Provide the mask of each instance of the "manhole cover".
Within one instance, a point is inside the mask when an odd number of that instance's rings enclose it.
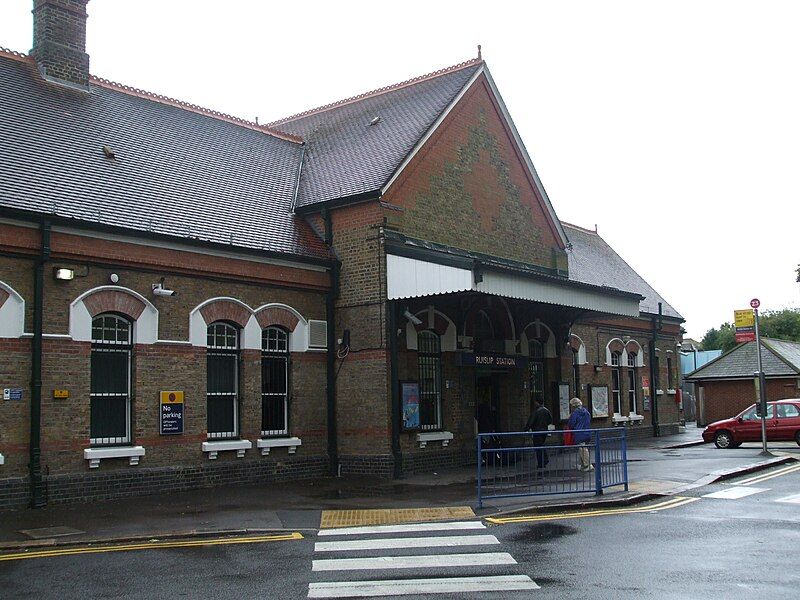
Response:
[[[60,537],[83,534],[85,531],[80,530],[64,526],[57,526],[55,527],[50,527],[22,530],[20,530],[20,533],[34,539],[43,539],[47,538]]]

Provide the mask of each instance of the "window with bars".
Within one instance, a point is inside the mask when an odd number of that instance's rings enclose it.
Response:
[[[239,350],[239,331],[235,326],[224,322],[214,322],[207,328],[207,438],[212,439],[228,439],[235,438],[239,435],[238,418]]]
[[[283,436],[288,435],[288,406],[289,370],[288,333],[283,329],[276,327],[267,327],[262,332],[262,355],[261,359],[262,383],[262,413],[261,436]]]
[[[573,385],[573,391],[574,397],[580,398],[581,387],[580,378],[580,372],[579,353],[577,349],[573,349],[572,354],[572,363]]]
[[[544,404],[544,387],[545,383],[544,360],[544,347],[541,341],[537,340],[529,340],[529,381],[531,401],[538,401]]]
[[[132,343],[132,324],[125,318],[112,314],[103,314],[93,318],[91,336],[90,379],[90,444],[100,446],[129,444],[131,440],[130,378]]]
[[[418,333],[418,359],[420,402],[420,429],[425,430],[437,430],[442,428],[441,405],[441,353],[440,338],[435,332],[426,330]]]
[[[673,380],[672,361],[671,357],[667,357],[667,367],[668,389],[673,389]]]
[[[628,388],[629,410],[630,413],[636,414],[637,410],[637,382],[638,380],[636,366],[637,354],[630,353],[627,360],[628,372]]]
[[[621,369],[620,362],[621,354],[618,352],[613,352],[611,355],[612,396],[613,408],[615,413],[621,414]]]

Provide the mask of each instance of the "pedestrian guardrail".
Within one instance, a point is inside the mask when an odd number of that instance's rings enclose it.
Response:
[[[542,495],[593,493],[600,496],[605,488],[622,485],[628,491],[627,454],[626,432],[624,428],[609,428],[565,431],[489,433],[477,434],[477,494],[478,506],[483,507],[483,500]],[[582,433],[588,433],[589,440],[580,444],[565,444],[565,434],[574,437]]]

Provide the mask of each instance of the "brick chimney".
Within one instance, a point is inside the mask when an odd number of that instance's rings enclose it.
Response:
[[[88,87],[89,73],[89,57],[86,51],[86,25],[87,15],[86,6],[89,0],[33,0],[33,45],[30,54],[36,61],[42,74],[48,79],[74,86]]]

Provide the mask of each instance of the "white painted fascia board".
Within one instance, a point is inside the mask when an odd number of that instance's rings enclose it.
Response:
[[[131,465],[137,465],[140,457],[145,456],[145,448],[142,446],[122,446],[120,447],[105,447],[87,448],[83,450],[84,459],[89,461],[90,468],[97,468],[102,459],[121,458],[128,458]]]
[[[485,70],[485,64],[482,64],[480,67],[462,88],[451,102],[439,116],[433,124],[409,153],[387,182],[382,187],[380,191],[382,197],[417,154],[420,151],[453,109],[460,101],[473,84]]]
[[[260,439],[256,441],[257,447],[261,450],[261,454],[265,456],[269,454],[272,448],[288,447],[288,454],[294,454],[297,448],[302,445],[301,439],[297,437],[287,437],[285,438],[278,438]]]

